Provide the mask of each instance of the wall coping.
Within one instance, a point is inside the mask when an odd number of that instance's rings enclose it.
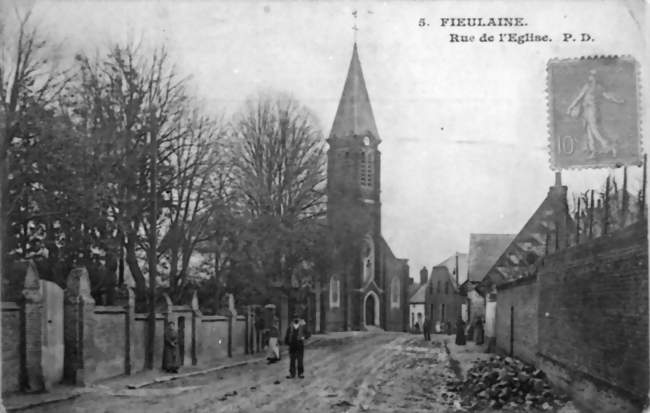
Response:
[[[135,314],[135,319],[138,320],[148,320],[149,318],[149,314],[145,313],[139,313]],[[163,320],[165,319],[165,315],[160,313],[156,313],[156,320]]]
[[[170,308],[172,312],[193,312],[192,308],[188,305],[174,305]]]
[[[203,316],[201,319],[202,322],[208,322],[227,321],[228,319],[228,317],[216,315],[206,315],[208,316]]]
[[[523,285],[531,284],[537,282],[537,274],[532,274],[517,279],[505,282],[496,286],[497,291],[504,290],[517,287]]]
[[[125,313],[127,312],[125,308],[120,306],[95,306],[94,312],[97,313]]]
[[[21,309],[20,305],[15,302],[3,301],[2,304],[2,311],[17,311]]]

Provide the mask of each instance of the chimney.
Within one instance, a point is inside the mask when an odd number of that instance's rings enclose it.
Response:
[[[420,284],[422,285],[427,283],[428,279],[428,271],[425,266],[420,271]]]
[[[408,284],[409,286],[413,284],[414,282],[413,278],[409,277],[408,278]]]

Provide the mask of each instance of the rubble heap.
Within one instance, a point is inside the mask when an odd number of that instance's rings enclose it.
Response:
[[[460,395],[463,400],[463,405],[469,406],[473,409],[482,409],[488,407],[495,409],[524,407],[531,410],[554,410],[564,405],[567,400],[565,396],[554,393],[546,379],[543,371],[510,357],[493,356],[488,360],[483,360],[475,362],[474,366],[468,371],[466,381],[447,381],[447,389]]]

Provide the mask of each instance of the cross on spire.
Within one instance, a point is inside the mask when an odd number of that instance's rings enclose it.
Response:
[[[354,24],[352,28],[353,29],[354,37],[354,42],[356,45],[357,39],[357,33],[359,29],[357,23],[357,17],[358,13],[356,9],[354,10],[353,10],[352,14],[354,18]]]

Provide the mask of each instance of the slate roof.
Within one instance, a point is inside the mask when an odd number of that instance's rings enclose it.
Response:
[[[458,278],[459,284],[463,284],[467,278],[468,264],[468,253],[458,253],[452,255],[437,265],[438,266],[445,266],[449,271],[455,283],[456,279],[456,256],[458,256],[458,271],[459,275]]]
[[[496,261],[502,254],[514,238],[516,234],[470,234],[470,240],[468,258],[468,279],[471,281],[481,281]]]
[[[426,288],[428,284],[424,283],[426,284],[420,284],[419,283],[418,288],[414,294],[410,297],[409,302],[410,304],[425,303],[425,298]]]
[[[355,43],[347,77],[330,134],[330,139],[352,136],[355,135],[360,136],[371,134],[375,139],[379,139],[378,133],[360,62],[356,43]]]
[[[413,283],[408,286],[408,296],[410,301],[410,297],[411,297],[417,292],[420,287],[420,284],[418,283]]]
[[[483,289],[490,284],[500,284],[504,282],[512,281],[527,275],[529,269],[537,259],[545,254],[546,244],[546,238],[548,230],[553,228],[554,224],[558,219],[555,215],[555,208],[561,208],[566,205],[566,187],[551,187],[547,195],[519,232],[504,250],[490,268],[481,284]],[[569,226],[569,234],[574,234],[575,222],[567,211],[565,218],[561,218]]]

